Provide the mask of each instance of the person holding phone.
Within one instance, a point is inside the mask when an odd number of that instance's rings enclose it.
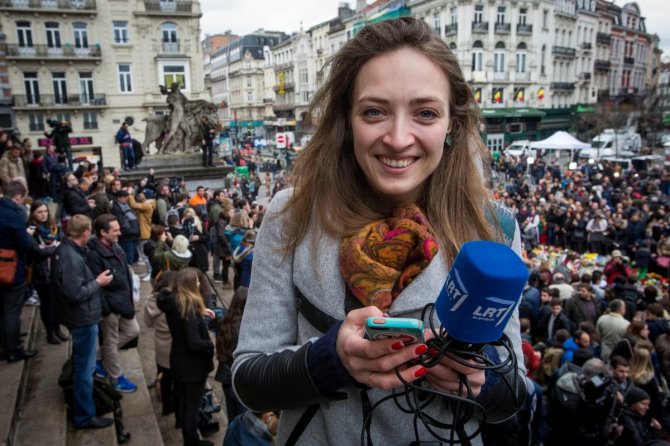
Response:
[[[459,391],[459,374],[467,376],[473,394],[486,409],[488,417],[501,420],[514,414],[513,404],[490,404],[525,398],[525,388],[506,386],[502,379],[488,381],[484,372],[444,358],[433,368],[407,362],[429,352],[425,343],[406,344],[399,339],[367,340],[364,335],[366,318],[391,316],[419,318],[424,305],[435,302],[458,250],[467,240],[508,240],[518,255],[520,251],[519,226],[510,218],[512,234],[503,231],[498,220],[486,217],[498,215],[499,206],[492,203],[486,185],[487,152],[478,131],[481,119],[476,101],[452,51],[425,22],[405,16],[366,26],[331,58],[329,78],[311,101],[310,117],[318,115],[314,136],[295,161],[292,173],[294,188],[279,192],[270,203],[256,241],[253,271],[233,366],[233,386],[242,403],[255,412],[282,410],[276,442],[284,445],[292,435],[297,444],[360,444],[366,397],[371,405],[403,387],[395,368],[407,382],[425,378],[434,389],[447,393]],[[413,425],[413,416],[404,413],[391,401],[376,407],[369,431],[374,444],[409,444],[417,439],[433,439],[423,424]],[[524,375],[518,315],[516,311],[504,331],[514,346],[520,384]],[[435,398],[421,410],[438,420],[448,422],[453,416],[442,398]],[[470,423],[464,428],[472,433],[476,426]]]
[[[72,337],[72,354],[71,358],[73,375],[74,403],[71,413],[74,427],[78,429],[101,428],[110,426],[114,419],[97,417],[95,404],[93,398],[93,375],[95,370],[96,350],[98,343],[98,325],[102,318],[101,288],[109,285],[113,279],[112,271],[106,270],[95,276],[87,264],[85,256],[85,248],[91,236],[92,223],[89,217],[78,214],[72,217],[67,227],[66,236],[56,250],[51,273],[54,295],[54,301],[59,321],[69,329]]]

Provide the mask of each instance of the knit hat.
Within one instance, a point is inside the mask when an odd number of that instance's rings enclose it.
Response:
[[[175,236],[172,246],[172,251],[174,255],[180,258],[189,259],[192,255],[188,248],[189,248],[189,242],[187,238],[182,235]]]
[[[611,254],[611,257],[614,258],[618,257],[622,257],[622,253],[621,251],[617,249],[618,250],[613,250]]]
[[[641,401],[646,400],[650,400],[649,394],[644,390],[634,386],[631,387],[626,393],[625,397],[625,401],[626,405],[630,407],[632,405]]]

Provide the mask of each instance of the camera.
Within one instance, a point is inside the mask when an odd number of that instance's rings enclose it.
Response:
[[[52,128],[54,128],[59,125],[59,122],[55,120],[51,119],[46,119],[46,123]]]
[[[604,403],[607,398],[616,390],[612,378],[603,374],[598,374],[590,378],[585,376],[581,384],[584,401],[590,405],[598,405]]]

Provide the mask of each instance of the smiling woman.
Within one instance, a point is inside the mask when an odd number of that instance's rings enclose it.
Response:
[[[413,361],[430,353],[427,344],[406,345],[396,339],[369,340],[364,337],[365,319],[399,315],[414,318],[439,295],[457,251],[468,240],[503,240],[496,208],[490,201],[483,170],[485,147],[478,133],[478,107],[453,53],[425,22],[406,17],[366,26],[332,58],[329,78],[311,104],[311,118],[318,117],[314,136],[295,161],[293,176],[295,188],[279,193],[270,204],[257,238],[250,289],[233,366],[233,384],[242,404],[258,412],[283,408],[277,443],[357,445],[364,427],[377,444],[408,444],[431,436],[426,426],[391,403],[378,406],[369,425],[361,408],[392,395],[391,389],[402,390],[403,382],[417,382],[445,394],[464,394],[460,377],[467,377],[467,396],[483,405],[489,420],[503,420],[516,411],[513,401],[523,401],[524,387],[506,386],[502,380],[488,382],[483,371],[442,357],[430,368]],[[437,399],[422,406],[423,412],[444,423],[455,418],[445,401]],[[513,343],[519,364],[521,356],[518,315],[516,311],[505,331]],[[513,222],[513,248],[520,252],[519,230]],[[463,432],[476,432],[476,426],[470,421]],[[439,434],[454,437],[455,428]],[[425,332],[427,341],[434,333]],[[510,354],[500,351],[501,359]]]

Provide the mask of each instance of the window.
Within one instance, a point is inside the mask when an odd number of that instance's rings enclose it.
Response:
[[[26,105],[38,105],[40,102],[40,94],[39,89],[38,76],[36,72],[24,72],[24,85],[26,97]]]
[[[457,9],[456,7],[452,7],[451,9],[450,7],[450,21],[451,25],[456,25],[457,23]]]
[[[519,13],[519,24],[522,25],[526,25],[527,19],[527,8],[520,8]]]
[[[497,11],[496,23],[499,24],[504,24],[505,22],[505,15],[506,7],[504,6],[498,6]]]
[[[95,98],[94,91],[93,80],[93,76],[91,72],[80,72],[79,75],[80,97],[80,102],[83,104],[88,104],[93,102]]]
[[[183,65],[166,65],[162,67],[163,80],[164,84],[168,89],[173,83],[177,82],[183,89],[187,87],[186,81],[185,68]]]
[[[63,121],[72,122],[70,113],[62,112],[57,112],[54,117],[55,120],[58,121]]]
[[[526,44],[522,42],[517,46],[516,57],[516,73],[526,73],[526,56],[527,58],[526,49],[527,49]]]
[[[543,9],[543,20],[542,25],[543,23],[543,29],[548,29],[549,11],[545,9],[544,11]]]
[[[119,84],[119,88],[120,92],[132,92],[132,81],[131,64],[119,64],[118,67]],[[166,87],[170,87],[166,83]]]
[[[66,77],[65,72],[53,72],[52,75],[52,80],[54,99],[54,104],[68,104],[67,88]]]
[[[74,42],[75,48],[83,49],[88,48],[89,44],[88,45],[87,25],[84,23],[73,23],[74,37]]]
[[[299,73],[300,81],[300,82],[304,84],[308,83],[309,80],[308,71],[306,68],[301,68]]]
[[[83,126],[85,130],[98,129],[97,114],[96,112],[90,111],[86,111],[82,113],[83,122]]]
[[[249,92],[247,94],[247,101],[248,103],[252,103],[253,101],[253,93]],[[251,110],[249,113],[251,114]]]
[[[114,43],[119,44],[125,44],[129,43],[128,21],[113,21],[113,27]]]
[[[246,86],[249,88],[253,87],[252,86],[252,80],[250,76],[247,76],[246,79]]]
[[[440,15],[439,13],[435,13],[433,16],[433,19],[434,29],[437,34],[441,33],[441,24]]]
[[[162,32],[162,42],[177,42],[177,28],[176,24],[172,23],[165,23],[161,26]]]
[[[44,123],[44,119],[42,113],[29,113],[28,116],[29,126],[29,130],[33,132],[40,131],[40,132],[45,130]]]
[[[541,65],[541,75],[546,75],[545,70],[546,50],[546,45],[543,45],[541,51],[541,57],[540,61]]]
[[[46,31],[47,47],[51,49],[57,48],[61,48],[61,40],[60,35],[59,24],[55,22],[47,22],[45,25]]]
[[[472,63],[472,71],[483,71],[483,45],[481,41],[477,41],[473,44]]]
[[[457,47],[456,43],[455,42],[451,42],[449,45],[449,47],[452,51],[456,51]]]
[[[503,42],[498,42],[495,47],[494,58],[494,72],[500,73],[505,71],[505,46]]]
[[[18,44],[19,48],[33,48],[33,43],[31,26],[30,22],[24,21],[20,21],[16,23],[17,28],[17,32]]]
[[[475,23],[481,23],[483,18],[483,5],[475,5],[474,20]]]

